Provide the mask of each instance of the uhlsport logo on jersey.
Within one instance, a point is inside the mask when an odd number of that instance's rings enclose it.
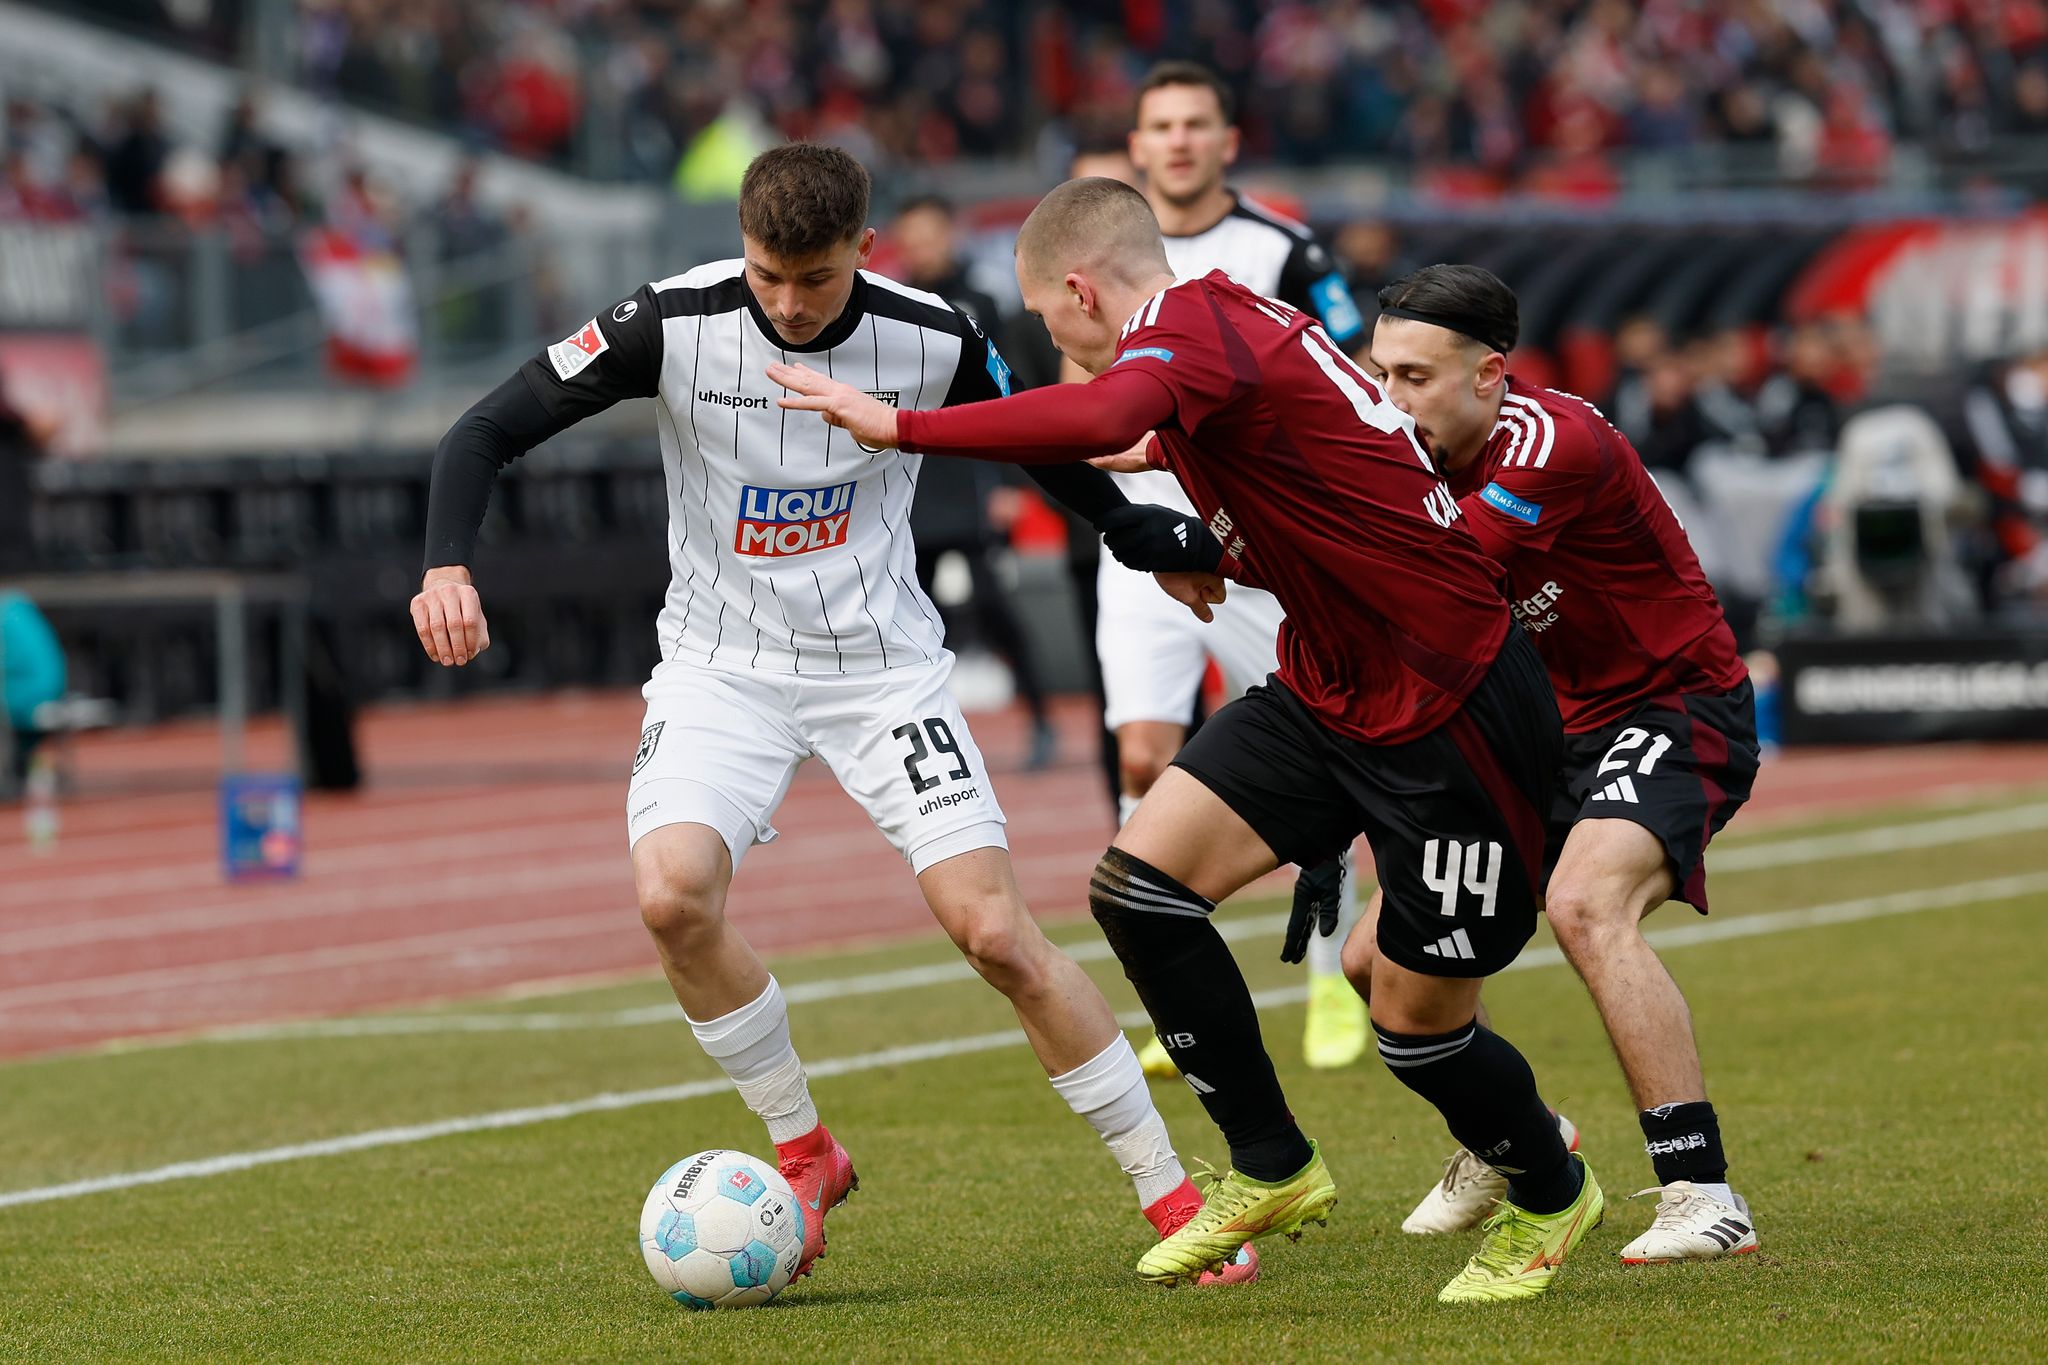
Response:
[[[823,487],[792,489],[769,488],[747,485],[742,487],[734,549],[741,555],[775,557],[802,554],[846,543],[855,488],[854,482]]]

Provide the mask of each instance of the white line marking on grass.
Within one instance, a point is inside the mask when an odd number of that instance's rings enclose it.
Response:
[[[608,1011],[384,1016],[233,1026],[179,1041],[225,1042],[340,1037],[426,1035],[446,1033],[544,1032],[673,1024],[681,1017],[673,1002]],[[969,963],[959,959],[929,965],[787,984],[782,989],[792,1004],[884,993],[980,979]],[[1268,935],[1286,928],[1287,914],[1270,914],[1218,922],[1219,933],[1227,942]],[[1107,942],[1097,938],[1059,945],[1076,962],[1103,961],[1113,957]]]
[[[730,1089],[729,1081],[719,1078],[631,1092],[608,1092],[573,1101],[480,1114],[222,1156],[0,1194],[0,1208],[55,1201],[187,1179],[205,1178],[279,1163],[416,1143],[446,1136],[527,1126],[584,1115],[702,1097]],[[1891,894],[1684,926],[1648,935],[1655,947],[1678,947],[1997,901],[2048,892],[2048,871]],[[1025,1042],[1022,1032],[1010,1030],[887,1049],[806,1063],[809,1076],[820,1079],[1004,1048]],[[1304,1001],[1307,989],[1299,985],[1254,993],[1259,1008],[1274,1008]],[[1507,971],[1560,965],[1564,959],[1554,948],[1524,953]],[[1117,1019],[1124,1028],[1143,1025],[1143,1014],[1124,1014]]]
[[[1737,844],[1709,852],[1709,872],[1733,873],[1820,862],[1850,856],[1914,850],[2048,828],[2048,801],[2009,808],[1824,835]],[[668,1023],[675,1011],[665,1004],[618,1011],[512,1015],[378,1016],[238,1026],[202,1033],[201,1041],[539,1031],[641,1026]],[[825,1000],[972,979],[975,973],[962,961],[939,965],[804,983],[784,988],[792,1001]],[[1286,915],[1223,922],[1219,926],[1226,940],[1234,941],[1284,929]],[[1110,955],[1104,942],[1098,939],[1064,946],[1076,961],[1102,961]]]
[[[1748,871],[1829,860],[1860,854],[1880,854],[1978,840],[2001,834],[2035,831],[2048,827],[2048,803],[2036,803],[2008,808],[1838,833],[1731,846],[1719,851],[1710,847],[1707,857],[1708,873]]]

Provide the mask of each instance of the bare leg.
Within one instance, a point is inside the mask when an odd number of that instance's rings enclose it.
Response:
[[[1641,933],[1640,920],[1671,895],[1673,880],[1662,845],[1647,829],[1626,820],[1592,819],[1574,824],[1550,884],[1546,910],[1563,952],[1580,975],[1599,1010],[1637,1106],[1642,1110],[1706,1098],[1703,1072],[1684,995]]]
[[[631,853],[642,919],[654,941],[666,976],[686,1015],[695,1020],[709,1020],[727,1014],[759,998],[769,983],[768,972],[747,942],[724,918],[724,905],[732,874],[731,858],[721,834],[706,825],[685,823],[656,828],[639,839]]]
[[[1343,970],[1352,985],[1369,1004],[1372,999],[1372,976],[1377,956],[1377,929],[1382,903],[1382,894],[1376,889],[1365,911],[1347,938],[1343,947]],[[1474,1017],[1481,1026],[1490,1029],[1490,1018],[1482,998],[1473,1000]]]
[[[1036,1054],[1049,1075],[1061,1075],[1097,1056],[1119,1034],[1111,1009],[1097,987],[1069,957],[1047,940],[1031,915],[1017,886],[1007,850],[991,847],[964,853],[935,864],[920,875],[919,884],[935,916],[976,970],[1011,1002]]]

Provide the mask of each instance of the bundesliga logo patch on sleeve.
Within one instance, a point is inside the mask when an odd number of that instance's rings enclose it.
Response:
[[[594,318],[570,337],[549,347],[547,353],[550,363],[562,381],[566,382],[586,368],[608,348],[608,342]]]
[[[1170,363],[1175,353],[1168,349],[1156,347],[1128,348],[1119,355],[1113,366],[1129,360],[1144,358],[1151,358]]]

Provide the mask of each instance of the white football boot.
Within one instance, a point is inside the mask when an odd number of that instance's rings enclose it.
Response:
[[[1445,1163],[1445,1174],[1400,1226],[1405,1233],[1424,1235],[1467,1231],[1478,1228],[1494,1211],[1497,1203],[1506,1199],[1509,1180],[1461,1146]],[[1575,1152],[1579,1149],[1579,1132],[1566,1116],[1555,1114],[1559,1131],[1569,1150]]]
[[[1652,1227],[1621,1250],[1621,1262],[1632,1265],[1711,1259],[1756,1252],[1759,1245],[1749,1207],[1740,1194],[1732,1194],[1733,1204],[1725,1202],[1683,1179],[1641,1191],[1631,1198],[1660,1194]]]

